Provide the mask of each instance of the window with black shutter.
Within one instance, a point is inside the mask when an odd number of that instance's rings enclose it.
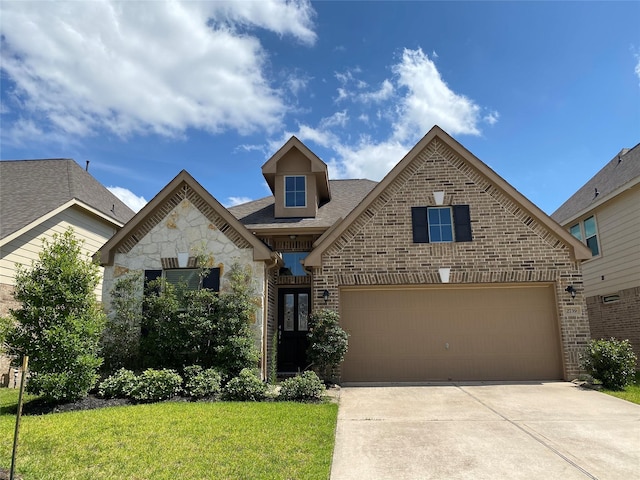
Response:
[[[471,223],[469,209],[469,205],[456,205],[452,206],[422,207],[412,207],[412,217],[413,243],[436,243],[467,242],[472,241]]]

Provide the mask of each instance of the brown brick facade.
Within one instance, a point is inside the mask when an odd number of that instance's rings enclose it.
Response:
[[[607,339],[613,337],[621,340],[628,339],[632,345],[636,354],[640,359],[640,286],[623,290],[617,293],[619,300],[608,303],[603,303],[603,297],[599,295],[588,297],[586,301],[592,338],[597,339],[603,338]]]
[[[543,282],[555,284],[563,354],[565,378],[570,380],[580,373],[579,357],[589,339],[589,327],[582,290],[582,276],[579,263],[572,260],[570,250],[554,233],[539,223],[523,208],[442,142],[436,138],[397,176],[377,198],[323,253],[321,267],[315,267],[312,293],[317,299],[325,288],[331,293],[327,307],[339,310],[339,287],[354,285],[424,285],[440,283],[438,268],[451,267],[451,284],[481,284],[500,283]],[[444,205],[469,205],[472,224],[473,241],[461,243],[413,243],[412,232],[411,207],[435,205],[433,192],[445,191]],[[579,291],[575,299],[565,292],[567,285],[572,285]]]

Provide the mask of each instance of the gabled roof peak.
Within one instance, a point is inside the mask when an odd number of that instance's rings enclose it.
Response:
[[[112,265],[117,250],[121,248],[128,249],[147,233],[178,204],[185,199],[191,200],[202,213],[206,214],[207,218],[219,220],[225,233],[232,241],[236,241],[252,247],[254,260],[269,260],[273,257],[271,250],[244,226],[184,169],[152,199],[118,232],[97,252],[102,265]]]
[[[328,201],[331,197],[328,178],[328,168],[326,164],[302,142],[296,136],[291,136],[289,140],[262,165],[262,172],[264,177],[272,192],[275,196],[275,178],[278,171],[278,163],[289,154],[293,150],[299,151],[302,156],[309,160],[310,169],[307,173],[315,175],[319,196],[322,201]]]

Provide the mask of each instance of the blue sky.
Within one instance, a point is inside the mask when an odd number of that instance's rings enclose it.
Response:
[[[435,123],[445,130],[547,213],[551,213],[622,149],[640,143],[640,2],[319,2],[263,0],[259,2],[61,1],[0,1],[1,57],[0,157],[4,159],[73,158],[83,166],[88,159],[92,175],[138,209],[185,168],[223,204],[229,205],[269,195],[259,167],[293,134],[330,166],[330,177],[381,179]]]

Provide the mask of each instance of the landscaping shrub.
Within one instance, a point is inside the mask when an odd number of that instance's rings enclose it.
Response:
[[[214,369],[204,369],[198,365],[192,365],[184,369],[185,383],[184,390],[187,395],[194,398],[217,397],[221,391],[221,375]]]
[[[138,380],[134,372],[131,371],[124,368],[122,368],[104,380],[99,384],[98,391],[99,396],[106,398],[126,398],[130,397],[131,393],[138,382]]]
[[[309,320],[309,331],[308,333],[309,345],[307,352],[308,357],[314,367],[320,374],[321,378],[325,381],[331,381],[333,378],[333,373],[335,369],[343,360],[348,348],[348,334],[339,326],[339,316],[336,312],[329,310],[321,310],[310,315]]]
[[[98,369],[103,361],[98,355],[100,338],[104,327],[105,316],[96,299],[95,291],[100,279],[100,269],[81,249],[82,243],[74,237],[73,231],[70,227],[63,235],[54,235],[51,243],[43,238],[43,248],[37,261],[29,268],[18,266],[15,279],[14,297],[22,306],[10,312],[16,322],[8,332],[6,340],[8,353],[17,357],[28,355],[30,375],[26,391],[57,402],[76,400],[85,396],[98,380]]]
[[[142,308],[142,301],[141,274],[137,272],[127,274],[117,279],[110,293],[112,310],[107,319],[101,342],[102,354],[104,358],[103,371],[112,372],[119,368],[139,369],[139,349]]]
[[[260,401],[266,399],[267,390],[267,386],[258,376],[256,371],[252,369],[246,368],[240,372],[238,376],[231,379],[227,384],[223,390],[223,396],[225,400],[240,401]]]
[[[629,340],[619,340],[612,338],[608,340],[603,339],[591,341],[583,358],[583,366],[588,373],[601,382],[606,389],[617,390],[623,389],[627,385],[634,380],[637,357],[633,351],[632,347]]]
[[[257,367],[259,356],[251,325],[255,320],[255,306],[250,274],[237,265],[233,265],[227,274],[229,281],[229,290],[220,293],[205,289],[180,292],[174,287],[161,280],[149,282],[143,302],[141,327],[142,331],[140,347],[144,367],[180,369],[184,365],[196,364],[208,368],[216,368],[225,380],[237,376],[242,369]]]
[[[287,401],[316,401],[320,399],[325,390],[324,384],[314,371],[306,371],[301,374],[283,381],[280,390],[279,399]]]
[[[143,402],[154,402],[168,399],[178,394],[181,390],[182,378],[175,370],[167,369],[156,370],[152,369],[147,369],[137,378],[137,382],[131,392],[131,397],[135,400]]]

